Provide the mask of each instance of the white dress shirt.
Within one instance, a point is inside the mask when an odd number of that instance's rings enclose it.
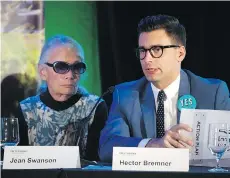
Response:
[[[166,95],[166,99],[164,102],[164,125],[165,131],[169,130],[171,127],[177,124],[177,106],[178,96],[180,81],[180,74],[176,79],[176,80],[171,83],[168,87],[164,89],[164,91]],[[151,85],[153,92],[155,100],[156,111],[157,111],[158,105],[157,99],[160,89],[156,88],[151,82]],[[145,147],[148,142],[151,138],[147,138],[147,139],[140,140],[142,141],[138,144],[138,147]]]

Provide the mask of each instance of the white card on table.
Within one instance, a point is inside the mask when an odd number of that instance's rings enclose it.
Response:
[[[77,146],[6,146],[4,149],[4,154],[3,169],[41,169],[62,168],[79,168],[81,167],[80,162],[79,147]]]
[[[113,156],[112,169],[115,170],[141,171],[174,171],[185,172],[189,170],[189,149],[185,149],[163,148],[149,148],[127,147],[114,147],[113,150]]]

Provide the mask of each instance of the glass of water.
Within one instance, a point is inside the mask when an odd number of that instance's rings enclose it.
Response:
[[[4,148],[6,146],[14,146],[18,145],[19,141],[19,127],[18,118],[1,118],[1,130],[0,135],[1,147]]]
[[[19,142],[19,127],[18,118],[1,118],[1,125],[0,130],[1,128],[0,135],[0,140],[1,150],[4,149],[5,146],[17,146]],[[2,161],[1,164],[2,166]]]
[[[208,147],[213,155],[216,157],[217,164],[215,168],[208,170],[211,172],[226,172],[229,171],[220,167],[219,162],[223,155],[227,150],[229,146],[229,135],[228,130],[229,132],[229,127],[227,123],[212,123],[214,124],[209,124],[209,130],[208,143]]]

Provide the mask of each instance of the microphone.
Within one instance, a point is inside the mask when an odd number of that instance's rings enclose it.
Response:
[[[84,126],[91,118],[91,116],[93,112],[98,105],[101,99],[106,95],[110,93],[114,93],[113,92],[115,88],[116,87],[112,86],[108,88],[107,91],[102,94],[98,99],[91,111],[88,116],[82,119],[82,121],[81,119],[79,123],[77,132],[78,132],[77,136],[78,136],[76,144],[76,146],[79,146],[80,141],[82,133],[82,131],[84,127]]]

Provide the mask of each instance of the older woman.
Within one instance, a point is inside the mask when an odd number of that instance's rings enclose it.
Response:
[[[64,145],[79,145],[81,157],[90,160],[99,160],[97,152],[100,132],[104,125],[107,118],[107,107],[105,101],[101,100],[95,109],[93,108],[100,97],[87,93],[83,88],[78,85],[81,75],[85,72],[86,68],[84,61],[84,53],[82,47],[76,41],[69,37],[61,35],[56,35],[46,42],[42,50],[38,67],[40,77],[45,85],[45,90],[36,96],[30,97],[20,102],[20,105],[23,119],[20,118],[20,125],[25,125],[27,131],[20,130],[21,142],[24,145],[28,136],[28,144],[31,145],[41,146]]]

